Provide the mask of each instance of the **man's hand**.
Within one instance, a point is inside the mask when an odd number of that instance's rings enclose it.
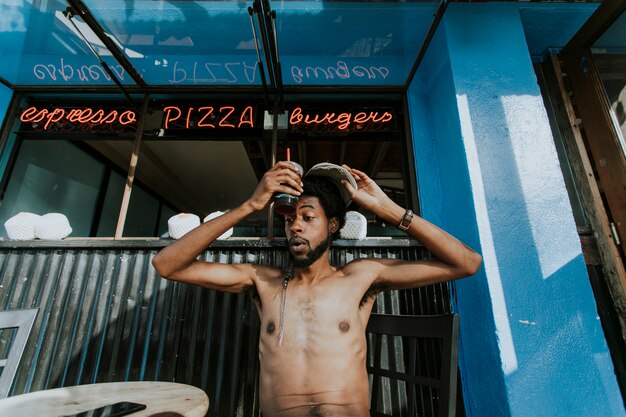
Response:
[[[371,212],[374,213],[390,200],[388,196],[381,189],[376,182],[369,177],[364,172],[351,168],[344,164],[343,167],[353,176],[357,183],[358,188],[354,189],[348,182],[344,180],[342,181],[352,200],[362,208]]]
[[[300,174],[295,166],[288,162],[278,162],[265,174],[251,197],[243,204],[214,219],[202,224],[179,239],[161,250],[153,259],[153,265],[158,274],[162,277],[187,283],[196,284],[223,291],[240,292],[256,284],[260,276],[267,273],[268,268],[257,265],[253,267],[248,264],[227,265],[213,262],[205,262],[197,259],[200,254],[223,233],[237,224],[253,213],[266,207],[275,193],[285,193],[297,196],[303,191]],[[266,271],[260,274],[260,268]]]
[[[362,259],[354,262],[352,267],[357,268],[361,271],[368,271],[374,278],[373,283],[377,283],[388,289],[403,289],[432,284],[469,276],[476,273],[482,262],[482,257],[473,250],[448,233],[415,214],[406,233],[421,242],[428,251],[433,255],[433,259],[408,262],[399,260],[381,259],[372,260]],[[352,200],[362,208],[373,213],[384,221],[390,224],[398,225],[404,216],[405,210],[390,199],[371,178],[361,171],[342,165],[352,175],[357,182],[358,188],[354,189],[346,180],[342,181]]]
[[[264,209],[270,202],[275,193],[284,193],[296,196],[299,196],[303,191],[300,173],[294,165],[287,161],[279,161],[270,170],[266,172],[252,195],[248,200],[248,204],[255,210],[259,211]]]

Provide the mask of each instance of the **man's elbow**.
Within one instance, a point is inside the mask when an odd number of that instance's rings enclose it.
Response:
[[[163,260],[161,255],[157,253],[153,259],[152,260],[152,264],[154,268],[158,275],[164,278],[167,278],[174,272],[167,268],[167,265]]]
[[[462,274],[463,277],[467,277],[476,274],[482,264],[482,256],[475,251],[471,251],[470,255],[467,258],[464,264]]]

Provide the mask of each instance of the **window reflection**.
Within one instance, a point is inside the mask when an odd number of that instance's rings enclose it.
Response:
[[[73,231],[71,236],[90,236],[95,217],[99,191],[105,172],[104,165],[86,152],[67,141],[24,140],[21,144],[0,208],[0,222],[4,223],[7,219],[20,212],[29,212],[41,215],[48,213],[61,213],[67,216]],[[2,234],[6,237],[6,232],[3,227]]]
[[[611,109],[611,116],[617,132],[623,152],[626,156],[626,142],[624,138],[626,137],[626,14],[624,12],[593,45],[592,50],[594,61],[596,66]]]

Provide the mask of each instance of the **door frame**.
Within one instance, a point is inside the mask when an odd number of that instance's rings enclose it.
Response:
[[[617,315],[621,332],[620,346],[626,341],[626,197],[626,158],[620,144],[618,133],[610,115],[610,106],[591,53],[591,47],[596,41],[626,9],[626,2],[619,0],[605,0],[558,55],[551,57],[554,78],[558,81],[558,86],[569,124],[565,129],[570,143],[566,146],[577,185],[582,197],[582,204],[597,248],[598,262],[595,264],[585,257],[588,265],[599,265]],[[601,309],[601,301],[595,294]],[[626,382],[622,381],[624,392]]]

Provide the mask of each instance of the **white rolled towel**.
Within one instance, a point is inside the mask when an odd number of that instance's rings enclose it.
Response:
[[[187,233],[195,228],[200,225],[200,220],[198,216],[194,214],[186,213],[180,213],[169,218],[168,223],[168,229],[170,237],[174,239],[179,239]]]
[[[37,238],[47,240],[60,240],[70,235],[72,231],[68,218],[64,214],[58,213],[47,213],[42,216],[35,228],[35,234]]]
[[[208,221],[220,216],[224,214],[224,212],[220,211],[216,211],[212,213],[211,213],[204,218],[203,222],[205,223]],[[230,228],[216,239],[221,240],[229,238],[233,233],[233,228]]]
[[[36,238],[35,229],[36,225],[40,222],[41,216],[28,212],[19,212],[19,213],[8,219],[4,224],[5,229],[9,238],[15,240],[32,240]]]
[[[362,214],[355,211],[348,211],[345,216],[346,220],[345,224],[340,231],[340,238],[343,239],[357,240],[364,239],[367,235],[367,222],[366,218]]]

